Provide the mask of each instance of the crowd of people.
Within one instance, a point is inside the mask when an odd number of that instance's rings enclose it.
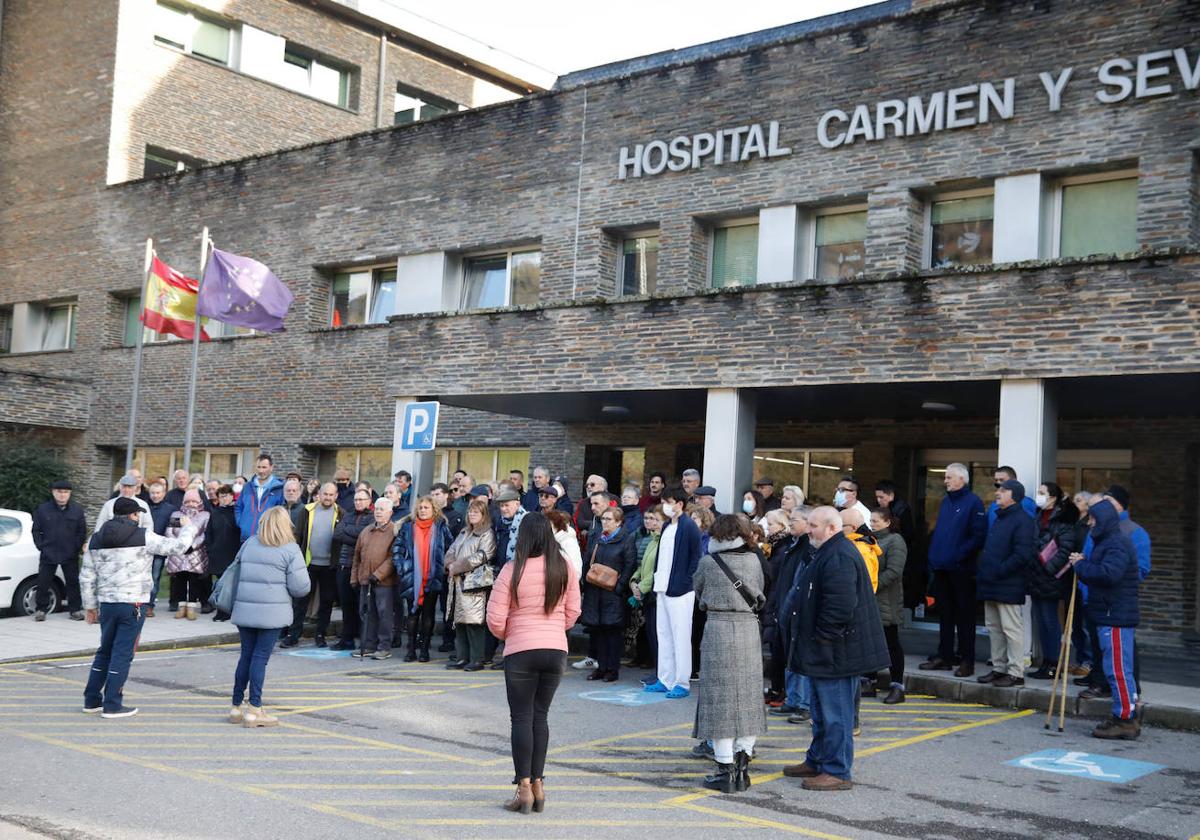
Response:
[[[716,510],[717,491],[690,468],[675,481],[653,472],[644,490],[631,483],[614,494],[603,476],[587,476],[583,498],[570,500],[566,479],[537,466],[527,489],[521,470],[492,485],[461,471],[415,498],[411,475],[401,470],[380,493],[341,469],[328,484],[275,476],[272,458],[260,456],[253,479],[230,486],[177,471],[170,483],[127,473],[99,515],[79,573],[83,618],[102,623],[102,637],[83,709],[113,717],[136,713],[122,703],[122,688],[137,631],[153,612],[161,570],[170,575],[169,602],[176,619],[207,613],[237,625],[242,645],[228,719],[251,728],[276,722],[260,705],[271,649],[299,645],[311,613],[314,643],[380,661],[403,647],[405,661],[430,662],[439,615],[447,669],[504,669],[511,712],[517,811],[541,810],[550,704],[566,663],[566,633],[577,620],[588,632],[588,656],[573,665],[595,681],[620,681],[622,662],[649,670],[642,687],[672,700],[688,698],[699,679],[693,755],[716,763],[704,786],[730,794],[748,788],[755,745],[769,713],[812,728],[806,760],[782,770],[811,790],[849,789],[862,697],[903,704],[905,656],[900,640],[917,537],[912,511],[889,480],[878,483],[869,508],[853,475],[840,479],[831,505],[807,506],[803,489],[759,477],[733,514]],[[991,648],[990,669],[978,680],[1002,688],[1054,677],[1061,666],[1091,684],[1085,696],[1112,697],[1114,715],[1092,733],[1101,738],[1136,738],[1139,731],[1135,639],[1138,582],[1149,572],[1149,537],[1128,517],[1129,493],[1118,486],[1069,498],[1055,482],[1044,482],[1031,500],[1011,467],[995,471],[995,501],[986,509],[960,463],[945,468],[945,492],[927,548],[930,590],[940,623],[939,647],[920,667],[974,677],[976,600],[982,601]],[[56,486],[53,498],[34,513],[44,563],[62,562],[87,533],[64,488]],[[1029,595],[1042,662],[1027,674],[1022,606]],[[240,566],[228,613],[209,601],[214,583],[236,559]],[[1077,662],[1059,662],[1061,634],[1072,633]],[[1072,626],[1063,627],[1063,604],[1074,596],[1083,604]],[[334,604],[343,608],[339,639],[327,641]]]

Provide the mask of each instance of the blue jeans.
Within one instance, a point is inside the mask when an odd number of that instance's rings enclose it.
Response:
[[[1034,597],[1032,601],[1032,613],[1041,649],[1043,667],[1056,667],[1062,642],[1062,630],[1058,616],[1059,599],[1045,599]]]
[[[236,669],[231,703],[235,707],[242,705],[247,685],[249,685],[249,701],[251,706],[260,708],[262,704],[262,691],[267,664],[280,633],[280,629],[263,629],[244,627],[238,627],[241,645],[240,657]]]
[[[155,606],[159,589],[160,580],[165,563],[165,556],[157,555],[153,557],[152,578],[152,586],[148,605],[152,608]]]
[[[119,711],[123,704],[123,686],[127,679],[135,648],[145,617],[144,605],[120,603],[100,603],[99,608],[99,621],[101,629],[101,642],[94,659],[84,695],[84,704],[88,709],[102,706],[105,712]]]
[[[812,741],[807,754],[807,762],[821,772],[846,780],[850,780],[853,757],[853,721],[860,680],[858,676],[838,678],[811,678]]]
[[[785,670],[786,703],[794,708],[809,710],[811,706],[811,682],[809,678],[788,669]]]

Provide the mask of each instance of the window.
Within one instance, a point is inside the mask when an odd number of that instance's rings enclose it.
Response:
[[[377,448],[347,448],[324,450],[319,454],[317,477],[323,482],[332,481],[335,470],[343,468],[349,470],[355,481],[364,480],[369,481],[376,492],[382,494],[383,489],[391,480],[392,472],[391,468],[392,448],[375,447]]]
[[[338,272],[334,275],[331,291],[331,303],[330,326],[339,327],[360,324],[385,324],[387,317],[395,313],[396,281],[397,273],[395,268],[364,268],[350,271]]]
[[[155,41],[191,54],[230,66],[232,30],[229,26],[195,15],[191,11],[158,2],[155,12]]]
[[[993,223],[993,194],[976,192],[949,195],[938,198],[931,203],[928,210],[928,227],[926,240],[928,244],[927,263],[932,269],[964,265],[987,264],[992,262]]]
[[[1064,179],[1059,185],[1056,195],[1058,206],[1055,257],[1077,257],[1106,253],[1129,253],[1137,250],[1137,174],[1110,173],[1106,175]]]
[[[438,481],[446,482],[458,468],[464,470],[478,482],[487,482],[507,479],[510,471],[517,468],[526,474],[529,470],[530,452],[529,448],[463,448],[461,449],[437,449],[434,453],[434,471]]]
[[[251,477],[259,449],[222,448],[204,449],[192,448],[188,472],[224,482],[230,481],[239,475]],[[165,476],[169,482],[174,470],[184,468],[183,448],[138,448],[134,450],[133,466],[140,469],[148,482],[159,476]],[[118,451],[115,456],[114,467],[114,481],[124,473],[124,451]]]
[[[43,351],[72,349],[75,345],[77,323],[76,322],[76,303],[51,304],[44,307],[38,349]]]
[[[140,295],[125,299],[125,310],[123,342],[124,346],[136,346],[138,328],[143,329],[143,343],[153,343],[180,340],[177,336],[169,333],[160,333],[141,325],[142,299]]]
[[[285,49],[279,80],[283,86],[335,105],[345,108],[349,108],[350,86],[350,72],[308,54],[301,48],[288,44]]]
[[[22,532],[21,521],[15,517],[5,516],[0,516],[0,547],[12,545],[16,544],[20,538]]]
[[[469,258],[464,262],[464,282],[462,310],[466,311],[505,306],[534,306],[539,302],[541,251],[515,251]]]
[[[863,273],[865,257],[865,241],[867,218],[866,210],[847,212],[842,208],[836,210],[822,211],[816,215],[814,221],[813,240],[815,249],[813,257],[813,276],[818,279],[840,279],[857,277]]]
[[[656,288],[659,242],[658,232],[653,232],[634,236],[623,240],[619,283],[620,295],[644,295],[653,294]]]
[[[11,307],[0,307],[0,354],[11,352],[13,311]]]
[[[757,222],[747,223],[735,223],[713,229],[710,269],[710,284],[712,288],[756,284],[758,237],[759,226]]]
[[[204,161],[157,147],[147,146],[144,155],[144,162],[143,177],[151,177],[175,173],[203,165]]]
[[[853,474],[853,452],[848,450],[828,451],[813,451],[793,449],[777,450],[754,450],[754,477],[766,475],[773,478],[776,495],[781,495],[783,486],[790,484],[799,486],[806,494],[806,505],[831,504],[838,482],[842,476]]]
[[[402,85],[397,85],[397,91],[394,98],[394,125],[404,125],[427,120],[449,113],[453,113],[463,109],[461,106],[449,100],[441,98],[415,88]]]

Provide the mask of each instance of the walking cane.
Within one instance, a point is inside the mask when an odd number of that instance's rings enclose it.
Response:
[[[364,587],[365,593],[365,598],[360,598],[360,626],[359,631],[360,639],[359,660],[365,660],[366,632],[369,614],[373,600],[373,581],[369,578]]]
[[[1061,702],[1058,728],[1058,732],[1063,732],[1064,727],[1065,711],[1067,696],[1067,678],[1069,674],[1070,653],[1071,647],[1070,633],[1073,625],[1073,616],[1076,599],[1077,585],[1077,578],[1073,572],[1072,579],[1072,593],[1069,603],[1063,635],[1065,643],[1063,660],[1059,667],[1062,674]]]

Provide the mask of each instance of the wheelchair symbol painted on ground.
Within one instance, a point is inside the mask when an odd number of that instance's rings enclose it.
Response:
[[[1052,749],[1038,752],[1008,761],[1007,765],[1112,783],[1126,783],[1148,774],[1164,769],[1162,765],[1083,752]]]
[[[586,691],[579,694],[579,698],[628,707],[643,706],[665,701],[667,699],[664,694],[645,692],[641,687],[631,688]]]
[[[347,650],[346,651],[334,650],[326,648],[314,648],[316,647],[285,651],[286,655],[294,656],[303,658],[324,659],[329,659],[347,657],[351,656],[351,651]]]

